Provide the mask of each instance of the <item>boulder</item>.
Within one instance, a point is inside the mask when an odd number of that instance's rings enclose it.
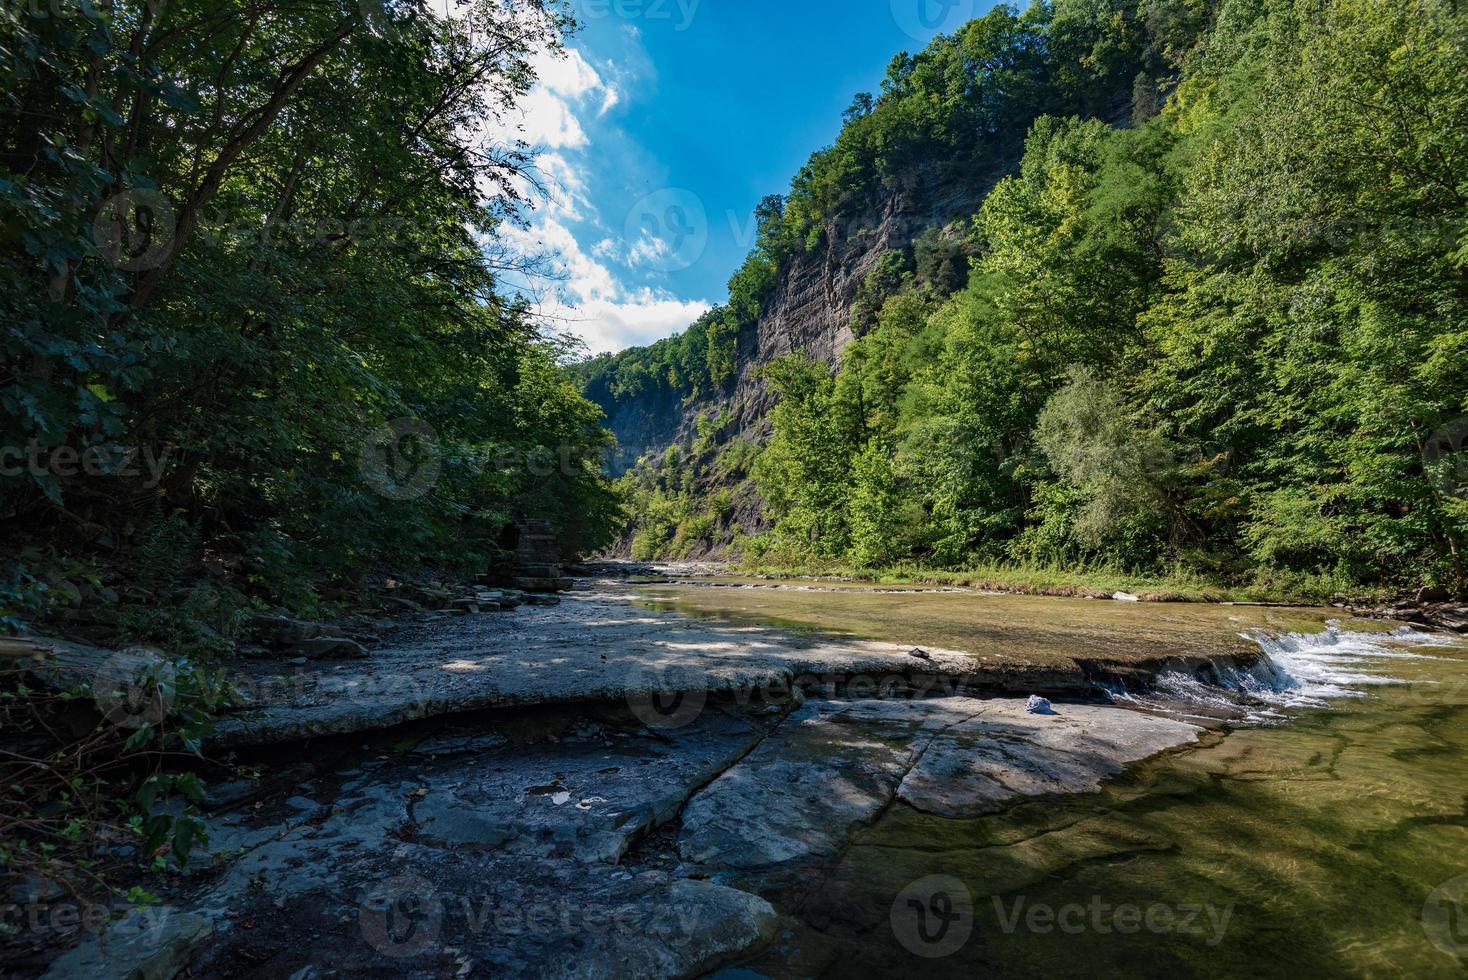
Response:
[[[1439,585],[1434,586],[1426,586],[1418,590],[1415,601],[1419,604],[1446,602],[1453,598],[1453,593],[1449,588]]]
[[[312,659],[334,659],[353,660],[370,658],[371,654],[367,648],[357,641],[344,637],[327,637],[323,636],[303,640],[291,646],[288,651],[297,656]]]
[[[516,576],[513,581],[514,587],[526,593],[549,593],[569,591],[574,587],[574,581],[568,578],[554,577],[543,578],[525,577]]]
[[[215,932],[214,922],[204,916],[165,907],[135,908],[122,919],[106,927],[98,934],[86,936],[78,945],[56,959],[44,975],[47,980],[95,980],[112,977],[134,980],[170,980],[182,972]]]

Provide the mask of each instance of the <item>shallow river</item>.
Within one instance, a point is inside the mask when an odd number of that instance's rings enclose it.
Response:
[[[1007,643],[1039,644],[1031,614],[1070,606],[1079,625],[1064,631],[1061,644],[1149,642],[1164,633],[1186,646],[1224,650],[1255,641],[1256,630],[1289,637],[1265,644],[1278,670],[1241,678],[1237,692],[1213,689],[1172,677],[1161,695],[1131,698],[1200,718],[1232,706],[1247,716],[1218,728],[1197,746],[1158,757],[1108,784],[1099,795],[1039,801],[976,820],[939,819],[897,803],[809,886],[769,897],[800,925],[739,971],[774,977],[904,975],[983,977],[1086,976],[1148,977],[1463,976],[1468,965],[1468,649],[1374,624],[1325,625],[1339,611],[1073,603],[934,593],[825,592],[680,587],[646,590],[652,605],[701,615],[800,624],[889,640],[996,653]]]

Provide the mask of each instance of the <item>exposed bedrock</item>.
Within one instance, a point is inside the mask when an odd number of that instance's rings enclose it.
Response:
[[[743,705],[714,700],[676,728],[647,727],[630,709],[527,709],[449,729],[441,724],[370,736],[360,762],[278,788],[265,799],[227,804],[211,816],[209,855],[167,896],[158,946],[111,933],[89,940],[54,964],[55,977],[170,976],[186,964],[212,976],[288,977],[323,962],[351,976],[436,976],[488,972],[573,977],[693,976],[750,955],[772,940],[780,926],[772,904],[783,881],[845,851],[855,833],[895,805],[955,817],[990,811],[1018,798],[1089,791],[1136,759],[1195,739],[1198,728],[1112,707],[1058,704],[1054,715],[1030,715],[1022,699],[932,698],[804,701],[798,692],[785,701]]]
[[[748,757],[688,803],[678,846],[685,860],[711,870],[760,870],[835,856],[845,847],[854,829],[872,823],[896,798],[921,811],[954,818],[991,812],[1019,798],[1093,791],[1131,762],[1195,740],[1202,730],[1189,724],[1105,706],[1063,704],[1054,715],[1029,714],[1024,700],[953,697],[927,700],[811,701],[795,712]]]

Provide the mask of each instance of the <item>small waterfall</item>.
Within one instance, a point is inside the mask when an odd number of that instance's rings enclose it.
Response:
[[[1260,630],[1239,634],[1260,646],[1263,656],[1248,669],[1220,668],[1207,681],[1184,671],[1164,671],[1148,691],[1107,690],[1114,700],[1174,713],[1209,718],[1241,718],[1246,722],[1265,723],[1282,720],[1291,709],[1324,707],[1332,700],[1365,696],[1369,687],[1407,683],[1391,673],[1391,662],[1407,659],[1436,659],[1413,649],[1454,645],[1453,638],[1424,633],[1405,627],[1386,633],[1348,631],[1331,621],[1323,632],[1272,635]]]

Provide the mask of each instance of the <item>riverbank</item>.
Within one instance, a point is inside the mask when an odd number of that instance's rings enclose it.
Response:
[[[698,562],[641,563],[673,578],[718,578],[755,582],[862,583],[894,587],[926,586],[967,589],[1004,594],[1145,602],[1293,606],[1330,606],[1360,617],[1407,622],[1458,633],[1468,633],[1468,600],[1458,599],[1446,586],[1422,586],[1409,591],[1348,589],[1331,579],[1294,579],[1286,581],[1263,581],[1246,585],[1226,584],[1193,575],[1139,576],[1113,570],[1085,570],[998,565],[962,570],[930,569],[904,566],[888,569],[854,569],[841,566],[773,566],[734,562]]]
[[[744,699],[778,697],[794,689],[833,692],[920,688],[927,692],[1091,697],[1107,681],[1147,685],[1163,670],[1246,669],[1260,658],[1258,645],[1237,634],[1240,628],[1280,632],[1321,629],[1326,613],[1242,608],[1235,622],[1220,621],[1176,607],[1160,619],[1137,607],[1075,600],[980,597],[972,593],[855,591],[827,596],[832,615],[802,619],[803,593],[793,590],[671,589],[684,600],[671,604],[668,584],[590,578],[555,604],[476,613],[414,612],[383,624],[371,650],[344,648],[314,658],[241,656],[220,661],[231,696],[220,704],[206,746],[216,751],[356,732],[472,711],[595,702],[626,703],[695,692],[710,696],[734,692]],[[34,682],[63,692],[102,676],[114,683],[160,668],[158,656],[52,641],[50,654],[30,669]],[[930,621],[947,598],[979,599],[936,644]]]
[[[1180,719],[1164,702],[1127,707],[1105,703],[1106,691],[1146,691],[1177,677],[1216,691],[1228,677],[1268,680],[1271,668],[1255,635],[1323,637],[1334,610],[1148,604],[1006,596],[933,588],[686,588],[662,581],[587,576],[556,605],[477,613],[413,612],[394,622],[367,657],[296,664],[251,659],[231,665],[246,701],[224,712],[207,745],[232,752],[259,777],[209,786],[203,804],[208,843],[186,869],[166,860],[157,906],[115,909],[121,920],[54,963],[53,977],[171,976],[188,965],[216,976],[289,977],[327,961],[355,976],[473,974],[476,970],[558,976],[696,975],[768,950],[790,923],[793,884],[838,862],[865,830],[902,813],[960,822],[1004,811],[1018,802],[1094,793],[1138,761],[1209,738],[1228,709]],[[1360,622],[1368,642],[1397,643],[1393,626]],[[70,649],[51,666],[84,671],[86,651]],[[1027,695],[1051,693],[1054,706],[1032,713]],[[42,965],[58,950],[54,939],[31,963]]]
[[[858,569],[841,566],[786,566],[736,562],[721,566],[737,574],[772,579],[807,579],[899,584],[945,585],[999,592],[1057,597],[1110,598],[1119,592],[1153,602],[1262,602],[1299,605],[1330,605],[1336,602],[1363,604],[1387,601],[1393,592],[1349,589],[1332,580],[1263,581],[1251,584],[1230,584],[1196,575],[1182,574],[1156,576],[1136,575],[1112,569],[1084,569],[1003,565],[987,565],[955,570],[904,566],[879,569]]]

